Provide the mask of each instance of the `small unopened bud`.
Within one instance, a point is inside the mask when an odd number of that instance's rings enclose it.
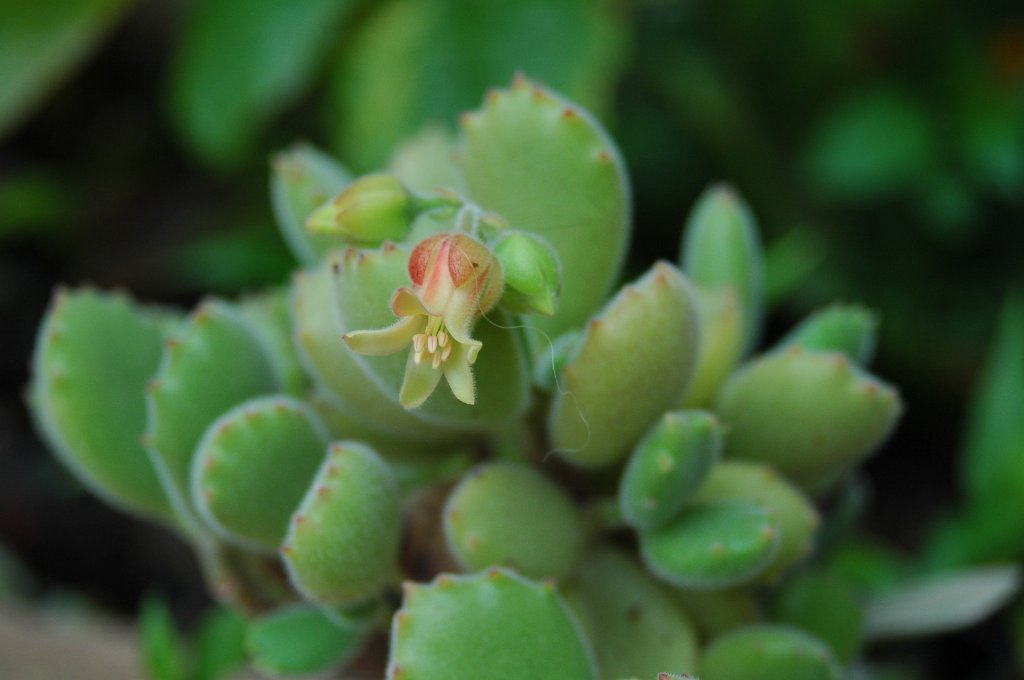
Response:
[[[510,231],[498,242],[494,249],[495,254],[501,263],[504,276],[505,290],[501,302],[502,306],[515,313],[538,313],[550,316],[556,312],[561,288],[561,264],[557,253],[547,241],[536,235],[520,231]]]
[[[377,245],[386,240],[401,240],[408,232],[415,214],[413,196],[403,184],[393,175],[380,173],[365,176],[356,180],[331,201],[314,211],[307,222],[307,228],[314,233],[341,237],[347,241],[361,245]]]

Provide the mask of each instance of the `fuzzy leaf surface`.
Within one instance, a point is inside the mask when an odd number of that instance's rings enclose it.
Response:
[[[661,415],[681,401],[693,377],[699,332],[695,302],[689,284],[675,267],[661,261],[633,284],[625,286],[589,324],[568,364],[561,371],[561,390],[552,401],[548,424],[552,440],[562,457],[579,467],[602,467],[621,460]]]
[[[161,521],[173,521],[174,514],[155,469],[139,439],[146,425],[145,386],[159,365],[164,341],[164,331],[160,320],[122,297],[85,289],[74,292],[57,291],[39,333],[35,350],[29,400],[41,433],[63,462],[92,492],[123,508]]]

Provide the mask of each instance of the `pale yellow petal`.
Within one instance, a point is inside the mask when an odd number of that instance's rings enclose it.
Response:
[[[397,290],[391,300],[391,308],[395,315],[401,317],[405,317],[417,315],[427,315],[428,313],[422,303],[412,290],[406,287],[402,287]]]
[[[475,355],[479,348],[460,343],[457,343],[450,357],[443,365],[444,375],[455,397],[460,401],[469,405],[475,404],[475,385],[469,356],[471,352]]]
[[[394,324],[383,329],[355,331],[346,333],[342,338],[349,348],[360,354],[375,356],[389,355],[408,347],[411,343],[414,335],[423,331],[426,324],[426,316],[409,316],[401,319]]]
[[[400,390],[399,399],[402,406],[407,409],[414,409],[421,405],[433,392],[442,376],[442,369],[433,367],[430,361],[423,361],[417,364],[411,352],[406,365],[404,380]]]

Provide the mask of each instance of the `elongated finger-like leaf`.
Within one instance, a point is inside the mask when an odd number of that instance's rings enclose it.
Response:
[[[694,371],[698,336],[697,313],[690,286],[676,268],[666,263],[658,263],[636,282],[627,286],[590,322],[571,359],[561,372],[561,389],[552,402],[549,418],[549,431],[560,456],[581,467],[602,467],[621,460],[662,414],[680,402],[689,385]]]
[[[826,492],[849,467],[878,448],[893,429],[902,412],[902,403],[895,389],[859,369],[843,354],[836,352],[814,352],[792,347],[786,351],[768,354],[751,362],[732,377],[719,394],[717,412],[729,430],[725,450],[725,456],[759,461],[772,465],[804,489],[816,494]]]

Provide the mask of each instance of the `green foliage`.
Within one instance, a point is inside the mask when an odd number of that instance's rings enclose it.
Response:
[[[444,528],[449,550],[467,571],[477,571],[491,565],[509,566],[528,578],[553,578],[563,582],[573,573],[582,555],[584,534],[577,511],[564,491],[546,477],[528,467],[509,463],[499,462],[484,465],[469,472],[451,494],[444,510]],[[543,522],[537,522],[536,517],[543,517]]]
[[[359,169],[367,170],[381,165],[397,142],[417,131],[424,122],[447,124],[458,114],[476,103],[485,89],[506,80],[521,69],[591,108],[603,106],[621,61],[626,35],[612,3],[577,0],[530,0],[515,2],[489,2],[485,0],[389,0],[374,13],[358,33],[333,78],[333,120],[337,120],[336,135],[338,149]]]
[[[337,160],[303,145],[278,156],[271,167],[272,204],[283,235],[303,267],[286,287],[251,293],[238,302],[204,299],[187,318],[86,290],[59,297],[42,325],[29,398],[41,430],[87,484],[118,504],[184,529],[215,595],[246,615],[210,622],[193,645],[183,643],[161,608],[146,611],[147,659],[160,680],[213,677],[236,664],[243,626],[246,652],[255,668],[280,676],[328,671],[351,661],[390,625],[389,679],[671,677],[700,670],[706,678],[832,678],[863,651],[857,608],[848,589],[827,590],[797,572],[819,541],[819,510],[806,494],[824,495],[884,441],[902,412],[895,390],[854,364],[869,360],[876,332],[873,316],[856,306],[828,307],[743,366],[760,333],[765,293],[757,221],[739,194],[716,186],[701,198],[686,226],[681,269],[662,260],[616,291],[631,227],[630,186],[616,147],[590,114],[521,76],[463,118],[458,138],[430,131],[399,150],[389,171],[352,179]],[[998,593],[953,585],[966,610],[989,613],[1017,589],[1015,580]],[[206,149],[222,159],[243,158],[252,128]],[[390,3],[382,16],[449,11],[411,1]],[[776,600],[776,617],[812,631],[765,624],[760,602]],[[884,620],[885,600],[873,589],[867,630]],[[196,15],[210,22],[229,6],[218,2]],[[829,578],[851,582],[834,554]],[[268,21],[277,12],[257,7],[245,21]],[[517,10],[502,5],[476,12],[511,17]],[[946,621],[951,628],[977,620],[966,616]]]
[[[93,48],[131,6],[129,0],[44,0],[39,2],[9,2],[0,7],[0,43],[5,47],[0,53],[0,81],[5,84],[0,92],[0,138],[27,115],[56,84],[86,58]]]
[[[495,680],[514,680],[525,677],[537,680],[562,680],[568,677],[584,680],[598,680],[592,653],[577,624],[553,586],[536,584],[505,570],[495,569],[481,574],[463,577],[440,576],[428,585],[407,584],[403,606],[395,615],[391,633],[392,652],[387,677],[400,678],[404,675],[431,680],[469,680],[486,676]]]
[[[554,398],[549,415],[549,432],[560,456],[581,467],[602,467],[617,462],[627,455],[631,447],[664,412],[680,402],[692,379],[697,342],[697,315],[691,287],[677,269],[666,263],[658,263],[636,282],[626,286],[589,322],[569,362],[560,372],[562,389]]]
[[[633,527],[639,529],[655,528],[664,524],[680,511],[706,477],[719,455],[722,447],[722,430],[712,414],[700,411],[682,412],[669,412],[647,433],[634,450],[623,473],[619,490],[619,500],[623,517]]]
[[[808,571],[799,575],[784,587],[774,605],[774,618],[780,622],[807,630],[813,630],[833,651],[838,661],[844,664],[851,663],[863,643],[865,622],[864,606],[852,585],[834,573],[822,571]]]
[[[365,629],[343,625],[333,621],[317,608],[306,605],[296,605],[268,613],[251,621],[245,632],[245,646],[254,666],[262,672],[277,677],[315,673],[337,666],[360,650],[365,639]]]
[[[1000,498],[1015,497],[1024,489],[1024,465],[1021,458],[1024,453],[1024,421],[1020,417],[1019,406],[1024,398],[1024,297],[1019,293],[1011,293],[1006,297],[988,362],[978,387],[970,416],[962,461],[964,485],[973,502],[980,504],[995,502]]]
[[[727,634],[713,641],[702,660],[700,674],[706,680],[837,680],[841,677],[839,668],[830,649],[820,640],[796,628],[772,625],[763,625],[744,629]]]
[[[847,356],[834,352],[828,353],[810,352],[794,347],[787,351],[756,359],[736,373],[722,389],[717,406],[723,421],[730,429],[725,451],[727,456],[770,463],[811,493],[820,494],[832,487],[846,468],[876,449],[890,432],[901,414],[902,404],[895,390],[852,365]]]
[[[550,318],[537,318],[536,325],[554,335],[580,324],[599,307],[619,273],[630,233],[630,192],[622,158],[604,130],[587,113],[557,95],[518,77],[509,89],[489,93],[483,108],[460,118],[465,147],[458,157],[471,197],[484,208],[499,213],[513,229],[535,232],[549,241],[561,261],[563,288],[558,312]],[[586,240],[590,247],[580,248],[581,240]]]
[[[292,513],[304,495],[321,463],[328,440],[327,432],[307,405],[284,397],[265,397],[244,402],[216,420],[196,447],[191,474],[191,493],[200,514],[207,524],[227,540],[260,550],[273,552],[281,545]]]
[[[653,580],[634,559],[617,550],[599,546],[583,562],[575,588],[568,591],[568,598],[596,652],[601,679],[610,680],[632,674],[642,677],[653,677],[660,669],[669,668],[691,672],[696,671],[698,646],[695,630],[684,610],[674,605],[664,586]]]
[[[686,509],[667,525],[641,534],[641,554],[649,569],[660,578],[681,588],[716,589],[748,582],[767,567],[778,550],[780,534],[778,526],[768,511],[756,505],[741,502],[696,503]]]
[[[935,164],[936,149],[931,122],[921,104],[912,97],[893,89],[882,88],[853,94],[848,100],[839,103],[824,119],[810,140],[807,155],[807,175],[822,194],[833,200],[879,200],[898,192],[904,192],[929,175]]]
[[[138,437],[146,424],[145,386],[159,364],[166,329],[155,315],[137,308],[125,298],[87,290],[72,292],[57,290],[37,340],[33,378],[28,397],[42,435],[74,474],[98,494],[124,508],[160,520],[173,521],[168,498]]]
[[[281,551],[293,583],[298,590],[312,600],[333,605],[359,604],[372,597],[393,578],[400,538],[400,511],[397,485],[386,463],[370,447],[354,442],[333,443],[306,495],[292,517],[290,527]]]
[[[169,610],[162,600],[151,599],[144,602],[140,616],[140,625],[142,637],[142,646],[143,664],[149,676],[154,680],[186,680],[187,661],[182,644]]]
[[[139,619],[141,632],[142,662],[150,680],[225,680],[245,663],[246,655],[243,645],[246,623],[241,616],[225,608],[215,608],[206,614],[189,640],[179,633],[164,600],[150,596],[142,604]]]
[[[865,634],[873,639],[921,636],[946,632],[969,626],[987,617],[1007,604],[1021,587],[1021,569],[1015,565],[997,565],[930,576],[910,581],[890,591],[879,594],[866,603]]]
[[[197,4],[178,47],[170,82],[170,102],[173,118],[185,142],[206,162],[225,168],[233,167],[250,157],[260,129],[274,116],[309,87],[316,68],[326,57],[336,32],[354,3],[331,0],[305,0],[285,6],[271,0],[240,2],[236,0],[211,0]]]

